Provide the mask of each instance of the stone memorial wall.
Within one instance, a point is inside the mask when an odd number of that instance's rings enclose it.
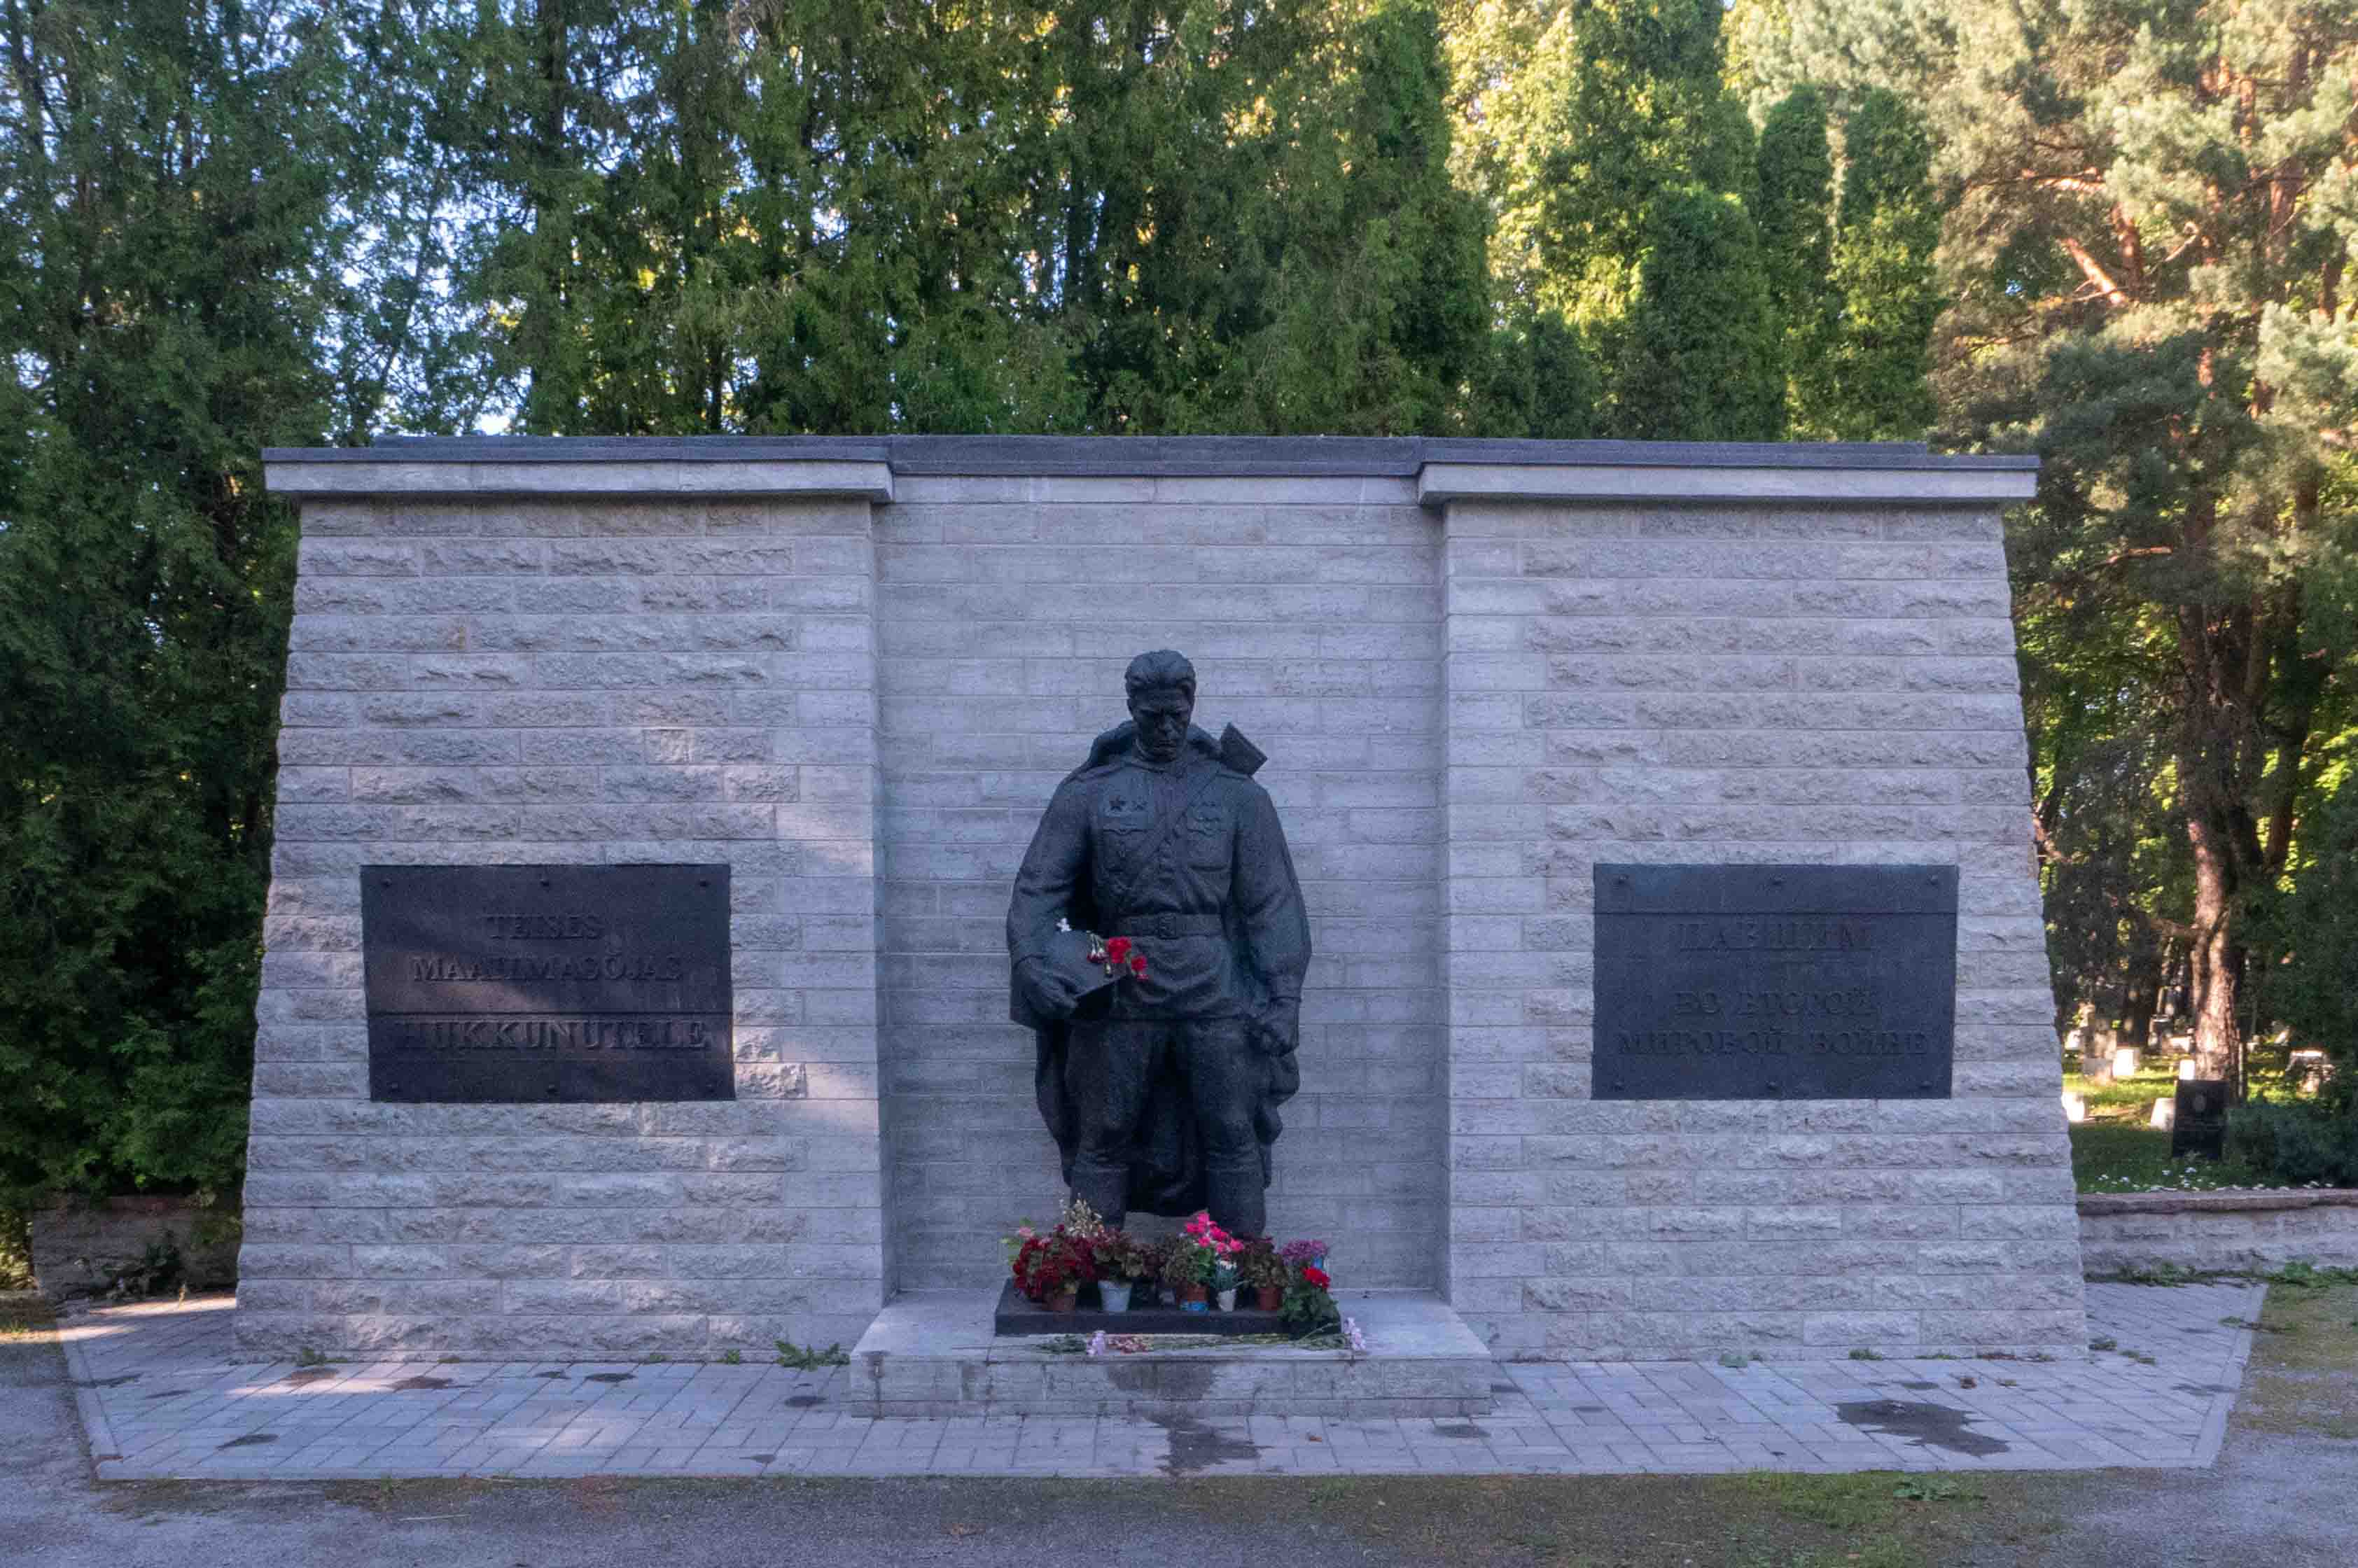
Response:
[[[1798,1346],[1909,1350],[2080,1346],[2079,1259],[2036,889],[1998,512],[2030,489],[2026,460],[1933,458],[1911,448],[1695,448],[1528,442],[898,438],[882,440],[415,441],[269,455],[269,483],[304,508],[241,1274],[240,1339],[257,1351],[690,1357],[855,1339],[892,1291],[995,1283],[1008,1226],[1055,1208],[1056,1155],[1033,1104],[1032,1035],[1007,1021],[1007,890],[1044,802],[1122,710],[1122,667],[1144,648],[1179,648],[1198,670],[1197,724],[1249,736],[1289,835],[1314,933],[1299,1063],[1268,1201],[1274,1231],[1329,1238],[1341,1283],[1438,1293],[1499,1353],[1608,1357]],[[607,938],[645,892],[568,898],[563,868],[699,870],[727,890],[727,1000],[681,984],[708,937]],[[407,999],[379,997],[363,955],[365,882],[438,867],[513,869],[477,908],[457,877],[450,940],[401,949]],[[471,1061],[444,1071],[500,1093],[424,1099],[371,1053],[426,1017]],[[1660,874],[1704,897],[1613,927],[1610,876]],[[590,1065],[580,1031],[609,1016],[638,1020],[628,1070]],[[1625,1034],[1654,1074],[1640,1094],[1597,1075]],[[1760,881],[1787,866],[1793,887],[1712,904],[1720,881]],[[1642,961],[1660,927],[1687,945],[1664,979]],[[572,946],[622,962],[620,972],[568,976]],[[726,1007],[728,1083],[703,1073]]]

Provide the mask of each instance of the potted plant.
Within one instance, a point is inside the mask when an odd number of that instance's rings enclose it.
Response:
[[[1237,1279],[1234,1261],[1244,1244],[1210,1219],[1207,1213],[1200,1211],[1183,1226],[1180,1237],[1174,1239],[1174,1247],[1192,1266],[1197,1291],[1194,1303],[1183,1299],[1182,1305],[1191,1310],[1207,1310],[1202,1295],[1212,1290],[1225,1289],[1228,1294],[1222,1310],[1232,1310]]]
[[[1243,1285],[1254,1290],[1257,1309],[1266,1312],[1281,1311],[1284,1291],[1291,1271],[1271,1241],[1264,1238],[1249,1242],[1238,1260]]]
[[[1221,1312],[1234,1312],[1240,1282],[1240,1273],[1236,1257],[1231,1256],[1216,1259],[1210,1288]]]
[[[1288,1330],[1296,1339],[1323,1332],[1340,1332],[1341,1314],[1330,1292],[1331,1278],[1317,1265],[1304,1265],[1299,1269],[1284,1292],[1282,1306],[1282,1317]]]
[[[1080,1287],[1098,1278],[1098,1255],[1107,1237],[1115,1234],[1084,1204],[1073,1200],[1063,1206],[1056,1225],[1045,1233],[1035,1230],[1028,1220],[1019,1225],[1014,1235],[1006,1238],[1011,1256],[1011,1271],[1019,1291],[1028,1299],[1059,1312],[1076,1310]]]
[[[1280,1257],[1295,1271],[1304,1267],[1325,1268],[1329,1244],[1324,1239],[1311,1238],[1293,1241],[1286,1244],[1280,1249]]]
[[[1152,1273],[1156,1260],[1144,1245],[1117,1230],[1099,1242],[1097,1256],[1098,1290],[1104,1310],[1117,1313],[1130,1311],[1134,1285]]]
[[[1203,1280],[1197,1249],[1184,1238],[1175,1238],[1163,1249],[1159,1273],[1162,1282],[1171,1290],[1174,1303],[1183,1310],[1207,1311],[1206,1286]]]

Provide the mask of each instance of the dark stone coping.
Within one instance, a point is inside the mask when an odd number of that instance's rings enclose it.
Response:
[[[2077,1198],[2077,1212],[2083,1216],[2152,1213],[2226,1213],[2299,1209],[2311,1207],[2358,1207],[2358,1189],[2290,1188],[2230,1192],[2085,1194]]]
[[[1284,1333],[1281,1314],[1249,1309],[1192,1313],[1173,1306],[1138,1307],[1124,1313],[1111,1313],[1086,1305],[1069,1313],[1055,1312],[1022,1296],[1011,1280],[1006,1282],[994,1310],[993,1333],[997,1337],[1088,1334],[1102,1330],[1114,1334],[1152,1335],[1181,1334],[1233,1336]],[[1083,1303],[1095,1300],[1094,1287],[1085,1289]]]
[[[1428,464],[1446,463],[1583,468],[1711,468],[1965,471],[2037,471],[2037,457],[2007,454],[1933,455],[1923,443],[1710,443],[1485,439],[1453,438],[899,436],[861,438],[814,437],[561,438],[487,437],[388,437],[364,448],[269,448],[261,454],[269,462],[402,463],[863,461],[887,463],[896,474],[967,476],[1200,477],[1349,476],[1413,478]]]

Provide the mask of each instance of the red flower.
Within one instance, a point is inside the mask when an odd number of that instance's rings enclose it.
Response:
[[[1331,1278],[1327,1272],[1318,1267],[1306,1265],[1303,1270],[1303,1278],[1309,1285],[1324,1290],[1331,1285]]]
[[[1116,936],[1108,940],[1105,946],[1108,959],[1117,967],[1128,962],[1131,946],[1129,937]]]
[[[1129,960],[1129,967],[1133,977],[1141,979],[1146,976],[1147,965],[1143,956],[1133,954]]]

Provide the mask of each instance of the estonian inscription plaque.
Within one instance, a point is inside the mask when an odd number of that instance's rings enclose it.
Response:
[[[412,1102],[568,1102],[734,1099],[729,866],[371,866],[362,868],[362,939],[372,1100]]]
[[[1595,870],[1594,1099],[1920,1098],[1950,1097],[1953,1050],[1957,881],[1955,867],[1598,865]]]

